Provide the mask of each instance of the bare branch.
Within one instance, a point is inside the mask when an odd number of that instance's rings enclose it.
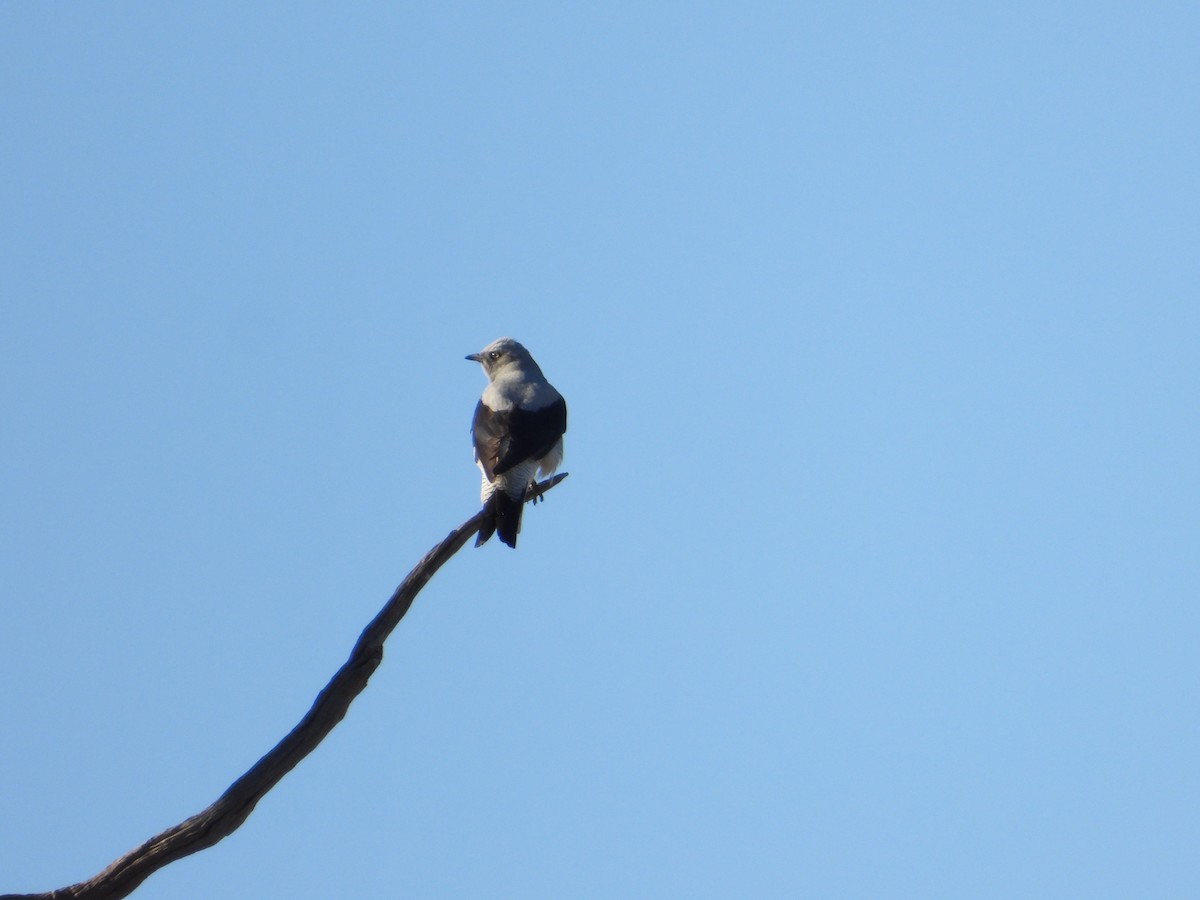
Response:
[[[482,510],[436,545],[412,570],[374,619],[366,626],[347,660],[317,697],[307,714],[276,746],[238,779],[210,807],[146,841],[87,881],[45,893],[0,895],[1,900],[110,900],[126,897],[154,872],[172,862],[216,844],[237,829],[251,813],[260,799],[323,740],[345,715],[352,701],[364,688],[382,659],[384,642],[414,602],[415,597],[441,566],[478,532],[483,515]],[[536,500],[566,477],[565,472],[529,488],[525,501]]]

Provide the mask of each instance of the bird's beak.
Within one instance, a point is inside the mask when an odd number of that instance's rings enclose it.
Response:
[[[467,360],[477,362],[481,362],[482,354],[476,353],[474,354],[470,354],[464,357]]]

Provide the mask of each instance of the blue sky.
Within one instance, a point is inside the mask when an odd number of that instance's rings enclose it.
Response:
[[[1198,440],[1200,237],[1200,16],[1192,4],[486,4],[8,4],[0,8],[0,497],[0,684],[0,891],[50,890],[88,877],[151,835],[204,808],[295,724],[406,571],[478,504],[467,426],[484,376],[462,356],[507,333],[527,344],[571,406],[564,484],[526,517],[520,548],[465,549],[432,581],[389,642],[384,662],[341,726],[225,842],[153,875],[136,896],[155,897],[1189,897],[1200,891]]]

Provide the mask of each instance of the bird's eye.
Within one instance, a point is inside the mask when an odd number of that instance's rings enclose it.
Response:
[[[489,354],[490,359],[495,360],[499,359],[501,354],[497,351],[491,351]]]

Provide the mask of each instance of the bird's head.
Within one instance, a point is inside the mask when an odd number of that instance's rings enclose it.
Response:
[[[467,355],[465,359],[477,362],[481,365],[490,380],[494,380],[500,374],[508,370],[537,370],[536,364],[524,346],[511,338],[505,337],[495,340],[477,353]]]

